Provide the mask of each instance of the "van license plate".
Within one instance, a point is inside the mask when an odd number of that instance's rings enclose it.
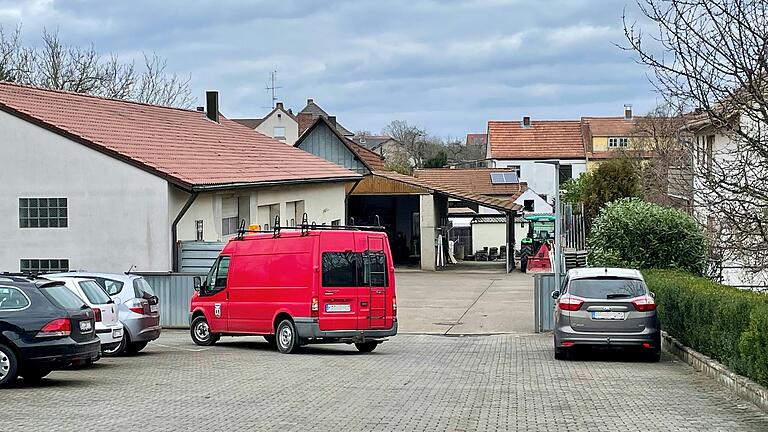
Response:
[[[625,320],[625,312],[592,312],[592,318],[598,320]]]
[[[80,331],[84,333],[87,333],[92,331],[92,326],[91,321],[80,321],[79,324]]]
[[[348,304],[326,304],[325,307],[325,311],[330,313],[337,312],[350,312],[352,307]]]

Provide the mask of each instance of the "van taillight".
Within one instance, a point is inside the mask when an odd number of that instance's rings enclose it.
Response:
[[[65,318],[60,318],[62,319],[57,319],[50,322],[45,325],[35,337],[56,337],[69,336],[71,332],[70,320]]]
[[[637,311],[644,312],[652,311],[656,310],[656,306],[655,302],[653,298],[649,296],[643,296],[632,299],[632,303]]]
[[[94,313],[94,321],[97,322],[101,322],[102,320],[102,313],[101,309],[97,307],[92,309]]]
[[[392,303],[393,316],[397,317],[397,302],[395,297],[393,297],[393,305]]]
[[[311,304],[311,316],[316,318],[319,314],[319,302],[318,297],[312,297]]]

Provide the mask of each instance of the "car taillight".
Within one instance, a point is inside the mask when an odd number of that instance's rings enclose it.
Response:
[[[392,309],[393,311],[393,316],[397,317],[397,302],[395,297],[393,297]]]
[[[580,298],[571,296],[564,296],[559,299],[558,306],[561,310],[572,311],[578,311],[581,307],[584,302],[584,300]]]
[[[656,310],[656,306],[655,302],[653,298],[649,296],[643,296],[632,299],[632,303],[637,311],[644,312],[652,311]]]
[[[52,321],[46,324],[38,333],[35,337],[56,337],[69,336],[71,332],[71,327],[70,320],[66,318],[61,318]]]
[[[102,313],[101,309],[97,307],[92,309],[94,313],[94,321],[97,322],[101,322],[102,320]]]
[[[311,304],[311,317],[317,317],[319,314],[319,302],[318,297],[312,297]]]
[[[128,300],[124,303],[128,308],[131,311],[138,314],[144,315],[145,311],[144,302],[140,300],[136,299],[131,299],[129,300]]]

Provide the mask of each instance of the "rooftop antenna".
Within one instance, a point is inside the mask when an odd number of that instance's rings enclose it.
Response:
[[[279,71],[275,70],[270,73],[270,84],[266,85],[266,90],[271,93],[271,108],[274,110],[277,99],[275,90],[283,87],[277,85],[278,82],[277,77]]]

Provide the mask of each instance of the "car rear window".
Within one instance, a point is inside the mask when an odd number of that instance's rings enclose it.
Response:
[[[80,309],[85,305],[82,299],[81,299],[62,284],[50,285],[40,288],[40,290],[47,299],[57,306],[64,309]]]
[[[601,299],[631,298],[641,296],[646,294],[646,286],[642,280],[626,278],[600,277],[602,278],[594,278],[576,279],[571,281],[568,288],[568,292],[572,295],[586,298]]]
[[[141,278],[133,279],[133,284],[136,298],[145,298],[145,292],[149,296],[155,296],[155,292],[150,285],[145,279]]]
[[[90,280],[82,281],[78,283],[80,287],[90,303],[96,305],[107,304],[111,300],[109,296],[101,286],[97,282]]]

